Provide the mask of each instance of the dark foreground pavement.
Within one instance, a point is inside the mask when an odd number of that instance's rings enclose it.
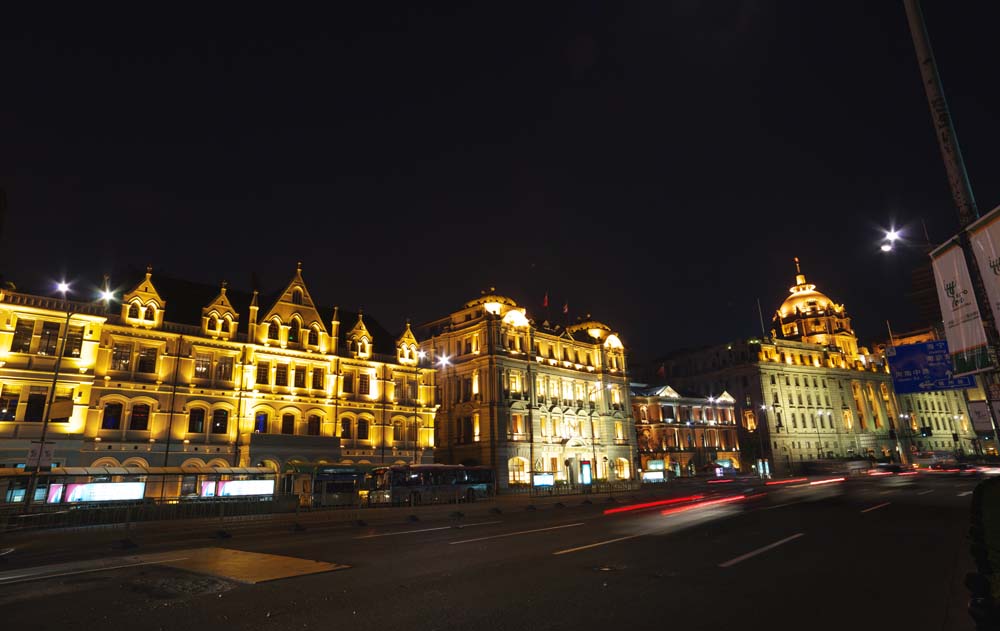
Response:
[[[904,628],[911,631],[972,629],[961,579],[971,567],[967,539],[971,480],[920,478],[913,486],[889,486],[877,481],[790,488],[780,485],[749,490],[741,483],[713,489],[705,504],[678,503],[607,515],[603,511],[622,504],[580,503],[579,498],[526,510],[523,505],[447,519],[422,518],[416,522],[361,525],[346,522],[333,527],[239,534],[219,541],[160,541],[154,550],[197,560],[201,546],[214,546],[350,565],[349,569],[245,585],[211,573],[192,573],[155,563],[98,571],[90,558],[68,568],[46,569],[40,557],[11,555],[0,571],[0,600],[5,628],[158,629],[584,629],[617,627],[707,629],[796,629]]]

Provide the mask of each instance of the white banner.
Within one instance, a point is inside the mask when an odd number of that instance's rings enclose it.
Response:
[[[1000,316],[1000,207],[983,216],[983,217],[968,228],[972,246],[976,261],[994,317]],[[995,323],[1000,328],[1000,320]]]
[[[987,401],[970,401],[968,404],[968,410],[972,421],[973,429],[977,432],[993,432],[992,422],[987,405]]]
[[[938,296],[947,340],[956,376],[978,372],[990,368],[987,349],[987,342],[962,249],[952,241],[934,251],[931,255]]]

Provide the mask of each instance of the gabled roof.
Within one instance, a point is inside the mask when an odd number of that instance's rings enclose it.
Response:
[[[300,319],[303,327],[310,327],[317,323],[321,331],[327,332],[327,328],[304,282],[301,272],[301,263],[299,263],[293,277],[285,288],[272,303],[269,310],[259,317],[258,322],[264,322],[276,316],[284,323],[290,323],[296,314]],[[298,295],[299,301],[295,302]]]
[[[152,273],[152,267],[147,267],[144,279],[135,285],[131,291],[125,293],[123,297],[123,302],[131,302],[137,298],[144,305],[154,301],[159,309],[164,309],[166,303],[158,292],[151,279]]]
[[[219,317],[223,317],[227,314],[231,315],[233,321],[237,321],[239,314],[235,309],[231,299],[227,295],[227,283],[223,281],[218,295],[211,301],[202,308],[202,317],[207,316],[213,311],[217,312]]]

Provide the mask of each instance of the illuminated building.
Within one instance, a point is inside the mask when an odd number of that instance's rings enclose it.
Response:
[[[796,279],[788,297],[774,313],[772,335],[763,339],[751,339],[673,354],[663,359],[664,375],[674,386],[709,397],[727,391],[735,398],[744,466],[765,459],[767,468],[781,472],[799,468],[797,463],[824,458],[869,456],[907,461],[914,446],[891,380],[884,355],[859,346],[847,310],[807,282],[796,261]],[[949,395],[919,395],[933,399],[949,398],[949,410],[955,405]]]
[[[687,476],[720,466],[740,468],[740,452],[733,397],[725,392],[715,397],[683,397],[668,385],[651,388],[636,387],[634,383],[631,400],[637,438],[637,444],[643,478],[649,480],[659,478],[656,471],[669,471],[674,476]]]
[[[420,327],[423,349],[438,367],[442,406],[438,417],[434,459],[438,462],[495,466],[500,486],[528,484],[534,474],[557,483],[585,483],[588,471],[596,479],[633,479],[635,445],[628,396],[624,348],[618,336],[607,325],[589,319],[564,328],[537,324],[510,298],[495,294],[492,289],[450,315]]]
[[[434,422],[434,369],[419,366],[418,343],[409,328],[395,339],[362,314],[351,314],[342,331],[339,309],[319,310],[307,288],[298,267],[285,289],[265,301],[258,294],[239,296],[225,287],[214,288],[146,275],[107,310],[104,306],[3,291],[0,301],[0,463],[10,467],[24,464],[30,441],[39,438],[57,351],[65,338],[66,352],[58,373],[54,400],[74,402],[67,418],[50,418],[47,437],[56,446],[54,461],[64,465],[221,466],[269,466],[281,472],[291,462],[344,462],[359,463],[432,462]]]

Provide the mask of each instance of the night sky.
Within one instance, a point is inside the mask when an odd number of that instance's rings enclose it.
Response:
[[[473,7],[394,10],[382,2],[328,13],[156,13],[8,16],[0,45],[0,177],[10,207],[0,241],[0,273],[23,289],[38,289],[65,273],[81,293],[105,272],[152,264],[156,273],[249,289],[255,273],[265,290],[279,289],[302,260],[307,283],[317,301],[370,312],[390,329],[444,315],[492,284],[543,320],[542,297],[548,293],[555,322],[567,301],[571,319],[588,312],[620,331],[638,360],[675,348],[758,334],[757,298],[767,319],[788,293],[798,255],[809,280],[849,309],[862,339],[883,335],[886,317],[903,330],[915,316],[906,296],[911,270],[924,256],[914,244],[889,257],[878,251],[880,229],[892,223],[922,241],[921,219],[936,242],[958,229],[901,2],[690,2],[472,3]],[[926,1],[923,9],[981,213],[1000,204],[1000,98],[998,4]]]

